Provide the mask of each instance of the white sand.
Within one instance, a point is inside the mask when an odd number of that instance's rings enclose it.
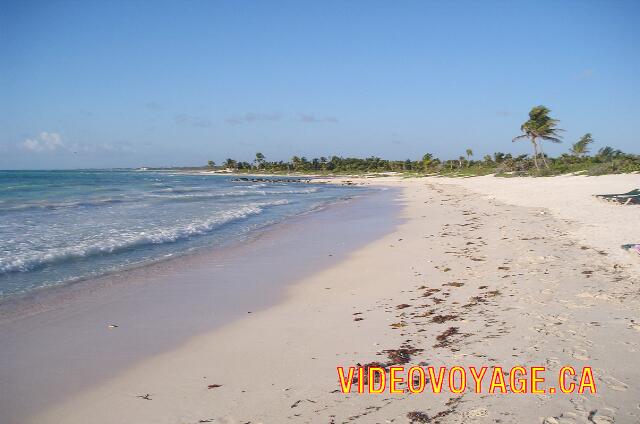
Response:
[[[509,204],[546,209],[560,219],[567,220],[573,224],[570,229],[571,234],[586,244],[603,250],[629,265],[638,266],[640,262],[620,248],[621,244],[640,243],[640,209],[636,207],[626,207],[597,199],[593,195],[600,194],[624,193],[640,187],[640,174],[623,174],[592,177],[582,176],[561,176],[550,178],[503,178],[490,176],[470,178],[448,178],[440,179],[469,189]]]
[[[405,222],[390,234],[349,255],[340,264],[307,277],[291,288],[284,302],[210,333],[115,376],[110,380],[33,417],[33,423],[161,423],[408,422],[406,413],[419,410],[434,418],[427,422],[519,423],[640,422],[640,308],[637,271],[626,264],[640,259],[620,254],[618,244],[640,241],[638,208],[603,205],[588,195],[595,192],[621,192],[640,186],[636,175],[592,178],[574,177],[498,180],[490,177],[464,180],[386,178],[366,181],[403,187]],[[338,393],[336,367],[373,361],[392,362],[382,350],[404,347],[416,348],[408,364],[455,365],[547,366],[552,376],[564,364],[595,367],[598,395],[491,395],[487,394],[349,395]],[[441,336],[453,326],[458,334]],[[440,316],[446,322],[431,321]],[[148,400],[136,396],[148,394]]]

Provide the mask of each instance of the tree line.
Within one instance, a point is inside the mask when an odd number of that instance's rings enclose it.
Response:
[[[500,174],[531,175],[552,175],[570,172],[585,172],[592,175],[612,173],[640,171],[640,155],[624,153],[609,146],[600,148],[595,155],[590,156],[591,145],[595,142],[592,134],[587,133],[570,146],[569,151],[555,158],[551,158],[544,153],[543,142],[561,143],[563,130],[558,127],[560,121],[550,116],[551,110],[541,105],[533,107],[529,113],[529,119],[520,126],[521,134],[513,138],[513,142],[525,139],[531,143],[533,153],[515,156],[509,153],[497,152],[492,155],[485,155],[482,159],[474,160],[474,152],[470,147],[456,159],[443,160],[427,153],[419,160],[388,160],[373,156],[364,158],[333,156],[308,159],[305,157],[293,156],[290,161],[268,161],[263,153],[257,152],[254,159],[250,162],[228,158],[218,167],[237,172],[256,172],[279,173],[293,172],[306,173],[365,173],[396,172],[434,174],[480,175],[492,173]],[[208,161],[208,168],[216,169],[216,165],[214,161]]]

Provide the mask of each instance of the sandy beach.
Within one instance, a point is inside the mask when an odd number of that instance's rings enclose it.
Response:
[[[640,113],[640,1],[411,1],[402,3],[361,1],[37,1],[1,1],[0,142],[0,424],[640,424],[640,144],[634,123]]]
[[[506,179],[488,177],[461,179],[394,177],[356,180],[360,183],[399,188],[395,200],[401,202],[401,222],[393,229],[331,263],[297,279],[275,305],[255,311],[207,333],[196,335],[170,350],[144,360],[28,416],[27,423],[224,423],[341,422],[526,423],[631,423],[640,421],[639,350],[640,346],[639,257],[620,248],[623,243],[640,242],[640,218],[636,207],[615,206],[597,200],[591,194],[626,191],[640,185],[639,175]],[[516,365],[546,367],[549,386],[562,366],[593,367],[597,394],[513,394],[465,393],[375,394],[341,394],[336,368],[375,362],[387,366],[500,366],[507,369]]]

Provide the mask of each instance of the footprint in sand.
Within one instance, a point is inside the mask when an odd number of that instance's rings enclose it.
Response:
[[[633,322],[629,324],[629,328],[632,329],[637,330],[635,331],[640,331],[640,324],[638,324],[634,322]]]
[[[576,349],[563,349],[564,352],[570,354],[573,358],[584,361],[591,359],[586,350],[578,348],[574,348]]]
[[[615,422],[614,418],[606,416],[593,416],[595,417],[591,417],[590,421],[596,424],[606,424],[613,423]]]
[[[576,297],[586,299],[590,299],[588,298],[595,299],[609,301],[613,300],[615,299],[611,296],[607,294],[602,292],[596,293],[587,292],[583,292],[578,294],[577,293]]]
[[[589,398],[575,398],[570,401],[574,406],[577,414],[571,413],[571,416],[576,416],[578,422],[586,422],[600,424],[615,423],[615,409],[602,404],[596,408],[593,404],[591,400],[586,400]],[[562,416],[569,415],[565,411]]]
[[[542,424],[574,424],[577,422],[574,418],[566,416],[561,416],[557,417],[545,417],[542,422]]]
[[[596,381],[600,380],[605,384],[607,388],[612,390],[619,391],[625,391],[628,389],[628,385],[617,379],[607,374],[601,369],[597,369],[596,377]]]
[[[547,367],[551,369],[555,369],[556,366],[560,364],[560,360],[558,358],[554,357],[551,357],[546,360]]]
[[[471,418],[477,418],[486,417],[489,415],[489,411],[485,408],[481,407],[480,408],[476,408],[468,411],[465,413],[466,417]]]
[[[566,308],[573,309],[586,309],[591,308],[595,306],[595,304],[587,303],[582,304],[578,304],[567,302],[562,302]]]
[[[611,408],[606,407],[604,408],[599,408],[593,411],[589,414],[588,420],[596,424],[609,424],[615,422],[615,411]]]

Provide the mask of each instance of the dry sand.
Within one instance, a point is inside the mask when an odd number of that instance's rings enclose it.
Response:
[[[497,178],[492,176],[458,179],[446,178],[440,179],[472,190],[484,194],[486,199],[496,199],[505,203],[529,207],[545,208],[556,217],[568,221],[570,235],[590,246],[599,246],[618,260],[632,266],[638,266],[635,271],[640,271],[640,260],[619,248],[621,244],[640,243],[640,213],[638,208],[626,207],[603,201],[597,201],[593,196],[597,194],[624,193],[640,187],[640,175],[636,174],[593,176],[561,176],[550,178]]]
[[[381,178],[362,181],[401,187],[405,221],[395,231],[348,255],[338,264],[303,279],[289,290],[284,302],[192,340],[173,351],[154,357],[32,418],[31,423],[277,423],[408,422],[407,413],[417,410],[431,417],[421,422],[446,423],[588,423],[640,423],[640,326],[639,275],[634,265],[640,258],[620,251],[619,244],[640,241],[640,208],[604,205],[589,195],[595,192],[620,192],[640,186],[640,176],[573,177],[499,180],[491,177],[461,180]],[[546,366],[552,376],[563,365],[592,366],[596,373],[597,395],[448,394],[346,395],[338,391],[336,367],[373,361],[390,364],[408,361],[409,365]]]

